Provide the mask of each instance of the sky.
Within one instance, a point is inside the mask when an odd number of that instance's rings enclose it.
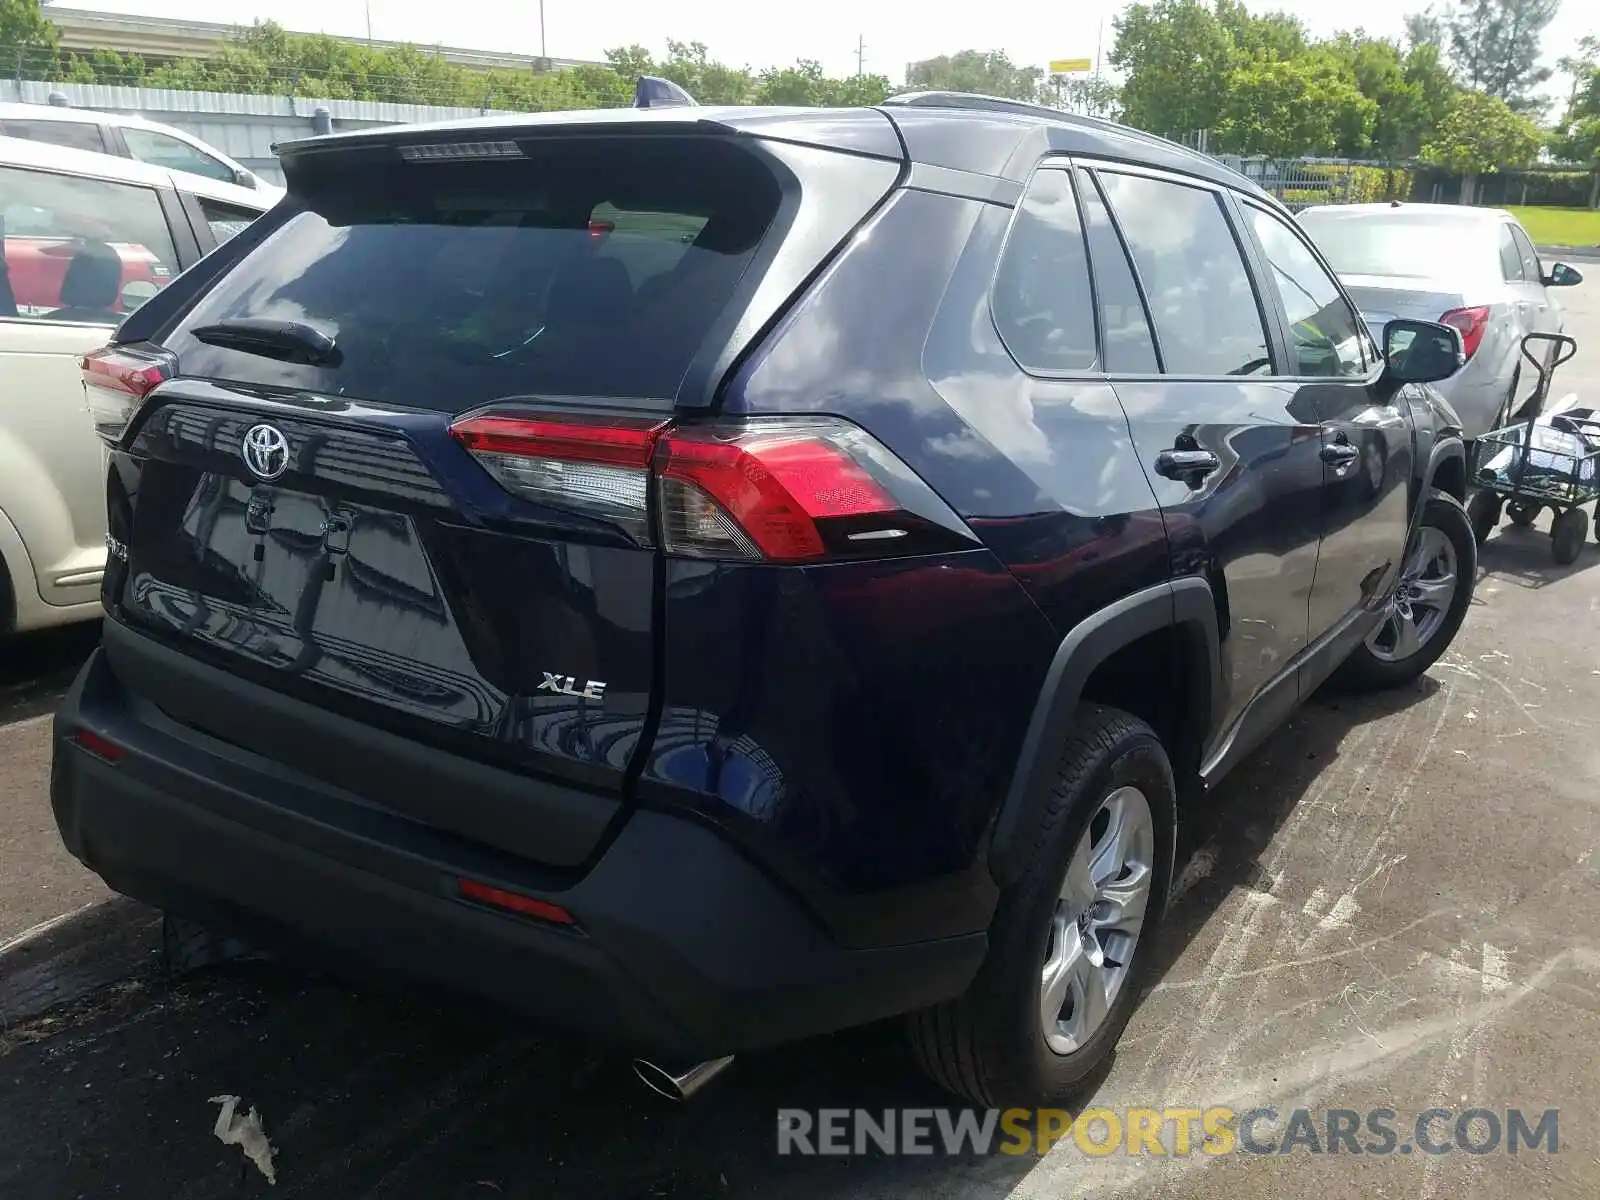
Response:
[[[862,0],[779,0],[763,13],[759,0],[610,0],[601,7],[574,0],[543,0],[545,52],[554,57],[600,60],[608,47],[636,43],[662,55],[667,38],[704,42],[715,60],[758,68],[815,58],[834,76],[855,72],[859,42],[863,40],[865,69],[901,82],[907,63],[960,49],[1003,50],[1014,62],[1043,65],[1052,58],[1095,57],[1103,27],[1105,51],[1109,52],[1112,19],[1123,5],[1112,0],[990,0],[964,4],[866,2]],[[540,0],[461,0],[424,4],[414,0],[65,0],[64,6],[244,24],[270,18],[292,31],[365,36],[369,17],[374,38],[540,54]],[[1254,11],[1282,10],[1298,16],[1318,37],[1356,27],[1378,36],[1400,36],[1405,13],[1426,6],[1426,0],[1265,0],[1247,5]],[[1600,7],[1589,0],[1564,0],[1562,10],[1545,33],[1543,50],[1551,65],[1585,34],[1600,33]]]

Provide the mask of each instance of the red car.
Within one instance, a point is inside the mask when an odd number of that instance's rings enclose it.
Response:
[[[172,270],[143,245],[46,236],[9,236],[4,241],[6,274],[18,315],[31,316],[51,315],[120,318],[171,280]],[[150,284],[131,306],[124,297],[124,290],[132,283]]]

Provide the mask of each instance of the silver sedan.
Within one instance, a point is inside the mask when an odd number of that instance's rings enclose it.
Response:
[[[1384,324],[1397,317],[1441,321],[1459,328],[1469,361],[1455,376],[1436,385],[1460,415],[1467,438],[1475,438],[1523,414],[1537,378],[1520,356],[1521,339],[1529,332],[1562,332],[1563,311],[1548,289],[1581,283],[1581,273],[1563,263],[1544,268],[1531,239],[1511,214],[1500,210],[1450,205],[1398,203],[1311,207],[1297,217],[1338,274],[1380,346]]]

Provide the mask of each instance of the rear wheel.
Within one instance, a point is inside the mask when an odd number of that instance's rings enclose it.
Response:
[[[1560,565],[1570,564],[1578,558],[1589,532],[1589,518],[1587,513],[1579,508],[1571,508],[1557,515],[1552,525],[1553,553],[1556,563]]]
[[[1536,519],[1540,510],[1539,506],[1513,501],[1505,505],[1505,513],[1513,524],[1522,528],[1526,528],[1532,525]]]
[[[1136,1003],[1150,956],[1147,948],[1167,901],[1174,833],[1176,797],[1171,764],[1150,726],[1123,711],[1084,705],[1062,752],[1054,789],[1032,835],[1032,849],[1023,876],[1003,891],[991,926],[988,956],[968,991],[954,1001],[910,1015],[908,1032],[922,1068],[940,1085],[982,1106],[1031,1105],[1063,1100],[1109,1056]]]
[[[1400,686],[1420,676],[1450,645],[1470,604],[1476,573],[1476,544],[1467,514],[1453,497],[1437,491],[1429,499],[1407,551],[1400,577],[1383,620],[1340,669],[1340,681],[1359,690],[1378,690]]]
[[[1472,535],[1477,545],[1482,546],[1500,521],[1502,509],[1502,498],[1496,493],[1486,490],[1478,490],[1471,498],[1466,509]]]

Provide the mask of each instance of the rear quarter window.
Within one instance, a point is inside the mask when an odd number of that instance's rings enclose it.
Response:
[[[689,364],[728,307],[777,214],[781,191],[769,169],[751,153],[721,139],[658,137],[567,140],[555,145],[532,144],[519,159],[364,163],[358,172],[333,160],[307,167],[293,182],[285,221],[196,304],[170,342],[184,374],[457,412],[507,397],[578,396],[671,404]],[[338,362],[314,367],[201,344],[187,330],[236,318],[274,318],[310,324],[336,339]]]

